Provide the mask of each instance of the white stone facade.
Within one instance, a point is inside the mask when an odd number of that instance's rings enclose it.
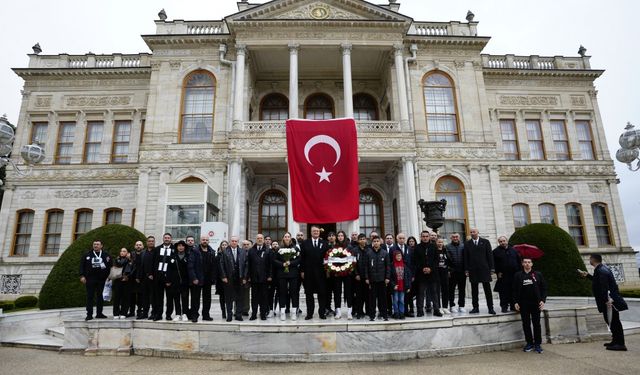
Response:
[[[452,175],[464,185],[466,229],[476,227],[495,244],[497,236],[514,232],[512,204],[523,203],[529,206],[529,222],[540,222],[538,204],[555,204],[557,224],[568,231],[566,203],[581,204],[586,245],[579,248],[583,255],[598,251],[624,271],[624,285],[640,285],[633,251],[629,246],[613,165],[606,143],[593,81],[603,72],[590,68],[589,57],[492,56],[481,53],[490,38],[477,36],[477,22],[417,22],[397,12],[398,3],[379,6],[356,0],[283,0],[259,4],[239,3],[239,12],[220,21],[156,21],[157,33],[143,36],[153,53],[134,55],[30,55],[29,67],[14,69],[25,81],[15,148],[30,143],[34,123],[47,123],[46,160],[25,178],[9,172],[0,218],[0,275],[21,275],[20,293],[36,294],[58,256],[43,256],[47,209],[63,210],[59,254],[71,243],[78,209],[92,209],[92,229],[103,225],[106,208],[122,209],[120,222],[157,236],[168,230],[167,205],[197,203],[210,207],[215,219],[229,223],[230,233],[253,238],[260,229],[260,198],[271,188],[288,195],[284,121],[261,120],[261,103],[268,94],[279,93],[288,99],[290,117],[305,118],[307,97],[320,92],[331,97],[333,117],[348,117],[354,113],[353,94],[365,93],[376,100],[376,120],[358,120],[361,189],[373,189],[380,197],[380,229],[389,232],[401,231],[417,236],[424,224],[415,201],[435,199],[437,179]],[[195,71],[209,72],[215,80],[212,138],[201,143],[180,142],[185,79]],[[457,142],[430,142],[423,83],[426,76],[434,72],[445,73],[452,81],[458,135]],[[196,202],[172,197],[169,186],[194,177],[204,182],[215,193]],[[131,124],[127,163],[112,163],[115,124],[122,120]],[[30,246],[25,255],[15,255],[17,221],[22,210],[33,210]],[[59,164],[56,159],[60,123],[76,123],[70,164]],[[104,124],[97,162],[89,164],[82,161],[87,141],[87,124],[95,120]],[[558,160],[549,122],[556,120],[565,121],[571,160]],[[598,246],[591,204],[605,203],[611,244]],[[506,160],[499,120],[513,120],[517,134],[518,160]],[[531,160],[526,120],[539,121],[544,147],[544,160]],[[575,124],[583,119],[591,125],[593,160],[583,160]],[[288,215],[288,231],[307,230],[307,223],[295,223]],[[336,223],[336,229],[356,230],[359,223]]]

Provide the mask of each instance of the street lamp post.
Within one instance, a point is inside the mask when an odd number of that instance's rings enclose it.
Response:
[[[32,166],[43,161],[45,157],[44,149],[38,144],[31,144],[23,146],[20,151],[21,156],[28,168],[26,169],[21,169],[11,160],[10,155],[13,149],[13,144],[15,140],[15,133],[13,128],[6,118],[4,114],[0,119],[0,168],[10,164],[17,173],[22,176],[28,175],[31,171]],[[0,186],[2,183],[0,180]]]
[[[619,162],[627,164],[630,170],[635,171],[640,170],[640,130],[635,129],[634,125],[628,122],[625,128],[626,131],[620,136],[619,141],[621,147],[616,153],[616,158]],[[636,166],[633,167],[632,163],[637,160]]]
[[[446,209],[447,202],[444,198],[439,201],[425,201],[421,198],[418,203],[424,216],[424,220],[428,227],[432,229],[436,234],[439,228],[443,225],[445,220],[444,213]]]

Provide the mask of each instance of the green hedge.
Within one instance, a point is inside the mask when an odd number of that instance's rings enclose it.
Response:
[[[620,293],[623,297],[632,298],[640,298],[640,289],[627,289],[625,290],[621,290]]]
[[[34,296],[22,296],[18,298],[14,301],[14,303],[16,308],[25,308],[36,307],[38,304],[38,298]]]
[[[136,241],[145,241],[145,235],[135,229],[125,225],[111,224],[93,230],[81,236],[66,249],[54,266],[47,278],[40,292],[40,308],[44,310],[50,309],[86,306],[86,291],[84,286],[79,280],[79,272],[81,257],[92,248],[93,239],[102,239],[105,250],[115,258],[123,246],[131,251]]]
[[[13,301],[0,301],[0,309],[2,309],[4,311],[9,311],[15,309],[15,305]]]
[[[587,296],[591,295],[590,283],[578,277],[576,269],[587,270],[573,238],[564,230],[554,225],[537,223],[528,225],[515,231],[509,241],[513,245],[524,243],[537,246],[546,254],[534,262],[534,269],[542,272],[548,285],[548,296]]]

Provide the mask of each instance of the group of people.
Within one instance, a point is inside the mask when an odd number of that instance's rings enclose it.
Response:
[[[213,288],[218,296],[223,319],[240,321],[251,312],[250,320],[279,316],[280,320],[297,320],[301,312],[299,304],[300,288],[304,286],[306,305],[306,320],[313,319],[316,309],[320,319],[343,318],[343,302],[346,306],[346,319],[388,320],[431,314],[438,317],[455,312],[465,313],[465,293],[468,278],[471,285],[472,307],[470,314],[479,313],[479,284],[482,284],[489,314],[495,314],[491,287],[492,275],[498,277],[494,289],[499,293],[501,312],[518,311],[522,317],[526,343],[524,350],[542,353],[540,315],[546,301],[546,285],[542,274],[532,269],[532,258],[521,257],[504,236],[498,239],[499,246],[493,250],[487,238],[480,237],[477,229],[471,229],[469,239],[463,242],[459,233],[453,233],[448,244],[435,233],[422,230],[419,241],[402,233],[381,237],[374,231],[368,236],[362,233],[330,232],[323,240],[320,227],[311,226],[309,239],[301,232],[294,237],[287,231],[279,243],[259,233],[254,242],[233,236],[214,250],[209,244],[209,236],[203,235],[197,245],[193,236],[174,243],[171,234],[165,233],[158,247],[153,236],[134,244],[133,251],[123,248],[116,259],[111,259],[98,238],[93,243],[93,248],[83,256],[81,263],[81,279],[87,290],[86,320],[93,319],[93,305],[96,304],[96,318],[104,318],[102,292],[106,279],[112,279],[114,320],[135,317],[139,319],[181,321],[214,320],[210,314]],[[337,248],[348,250],[354,265],[347,273],[334,274],[327,270],[327,254]],[[620,339],[617,333],[615,339],[618,348]]]

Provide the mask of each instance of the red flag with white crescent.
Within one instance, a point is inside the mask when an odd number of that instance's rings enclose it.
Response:
[[[288,165],[291,182],[291,194],[293,213],[293,218],[296,222],[317,223],[329,223],[356,220],[359,216],[359,181],[356,125],[354,119],[334,119],[330,120],[286,120],[286,133]]]

